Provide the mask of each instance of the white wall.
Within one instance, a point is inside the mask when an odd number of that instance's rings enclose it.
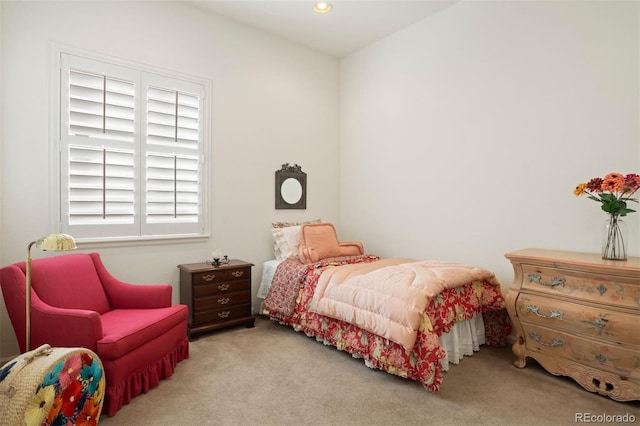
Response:
[[[263,262],[273,257],[269,224],[274,220],[303,220],[320,217],[339,224],[338,108],[339,60],[177,2],[4,2],[0,3],[2,47],[2,103],[0,151],[0,218],[0,265],[24,260],[27,243],[50,232],[51,215],[48,191],[49,165],[49,69],[47,44],[53,41],[124,59],[211,79],[213,91],[212,111],[213,189],[212,239],[205,243],[161,244],[114,247],[81,247],[79,251],[99,251],[108,269],[118,278],[135,283],[171,282],[175,304],[179,299],[177,264],[205,261],[213,248],[221,247],[226,255],[255,263],[252,290],[257,291]],[[274,173],[285,162],[300,164],[308,176],[307,210],[274,210]],[[0,358],[18,353],[17,344],[4,307],[0,301]],[[33,258],[48,255],[34,249]]]
[[[213,82],[214,209],[212,242],[98,249],[112,273],[131,282],[172,282],[177,302],[177,264],[203,260],[213,247],[222,247],[228,254],[254,263],[254,292],[263,261],[271,257],[269,221],[321,218],[339,223],[340,238],[362,240],[368,252],[389,256],[448,259],[482,265],[495,271],[505,285],[511,284],[512,270],[503,253],[528,246],[598,252],[602,215],[594,202],[572,196],[573,186],[608,171],[640,172],[638,2],[462,2],[340,61],[295,45],[174,2],[4,2],[0,2],[1,57],[0,174],[0,265],[22,260],[28,242],[50,231],[46,179],[49,158],[47,40],[53,40],[105,54],[210,78]],[[273,207],[273,173],[283,162],[299,163],[309,175],[307,211],[276,211]],[[0,305],[0,357],[18,353],[4,307]],[[639,213],[628,216],[632,238],[630,254],[639,255]]]
[[[528,247],[595,252],[600,250],[600,226],[605,217],[597,203],[571,194],[577,184],[609,172],[640,173],[639,2],[555,1],[472,1],[459,3],[341,60],[341,139],[341,223],[345,239],[363,239],[367,251],[382,255],[451,260],[481,265],[495,271],[505,290],[514,279],[510,263],[502,256],[507,252]],[[626,216],[630,226],[629,255],[640,255],[639,212]]]

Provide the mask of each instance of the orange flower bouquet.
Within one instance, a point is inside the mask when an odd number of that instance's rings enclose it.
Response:
[[[590,199],[601,203],[601,209],[609,215],[606,225],[603,231],[603,242],[602,255],[606,259],[626,260],[625,224],[619,218],[636,211],[628,207],[628,202],[638,202],[638,200],[630,197],[640,188],[640,176],[636,174],[609,173],[603,178],[597,177],[593,178],[586,183],[580,183],[573,191],[576,196],[586,195]]]

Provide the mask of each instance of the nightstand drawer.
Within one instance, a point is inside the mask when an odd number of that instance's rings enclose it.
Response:
[[[605,306],[587,306],[576,303],[562,302],[542,296],[527,294],[519,294],[516,304],[516,308],[521,321],[572,332],[601,339],[619,343],[640,345],[640,319],[636,314],[610,310]]]
[[[523,278],[522,289],[539,293],[547,293],[566,296],[575,299],[631,308],[638,309],[638,281],[624,277],[593,274],[529,264],[522,264]]]
[[[193,274],[193,284],[204,284],[208,283],[241,279],[245,279],[250,276],[250,268],[239,268],[235,269],[231,269],[215,270],[197,273]]]
[[[243,292],[239,292],[226,294],[222,294],[210,297],[198,298],[194,300],[194,307],[197,312],[213,309],[218,309],[231,307],[237,305],[250,303],[250,291],[245,291]]]
[[[235,319],[250,316],[251,307],[250,304],[242,305],[225,308],[194,313],[194,326],[219,322],[224,322]]]
[[[242,280],[244,281],[225,281],[208,284],[193,285],[193,294],[194,298],[198,298],[210,296],[218,294],[231,293],[251,289],[251,281]]]

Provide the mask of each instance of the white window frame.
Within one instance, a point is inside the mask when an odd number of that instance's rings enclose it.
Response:
[[[211,82],[207,79],[106,56],[50,41],[49,47],[51,68],[50,95],[50,203],[52,207],[52,228],[73,235],[79,243],[132,243],[181,240],[205,239],[210,236],[210,181],[212,164],[210,153],[210,124]],[[66,114],[63,86],[67,80],[63,74],[63,69],[66,55],[71,55],[75,60],[99,62],[108,67],[126,68],[136,75],[135,102],[134,159],[135,201],[136,205],[134,224],[123,225],[111,224],[70,225],[67,217],[68,196],[67,163],[69,139],[73,139],[63,127],[63,114]],[[198,160],[197,196],[198,213],[196,222],[186,223],[176,220],[168,220],[163,223],[148,223],[144,219],[147,197],[145,159],[146,153],[153,152],[165,155],[185,155],[179,149],[173,150],[167,147],[150,147],[145,144],[147,84],[189,92],[197,91],[200,98],[200,116],[197,155],[191,155],[191,161]]]

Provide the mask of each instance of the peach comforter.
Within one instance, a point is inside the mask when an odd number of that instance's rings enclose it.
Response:
[[[399,344],[409,351],[413,348],[417,337],[417,333],[424,311],[430,300],[444,290],[462,286],[472,281],[484,281],[499,288],[499,283],[492,272],[477,267],[456,263],[433,261],[416,261],[411,259],[390,258],[371,263],[360,263],[343,265],[324,271],[320,277],[313,297],[310,304],[310,311],[347,322]]]

